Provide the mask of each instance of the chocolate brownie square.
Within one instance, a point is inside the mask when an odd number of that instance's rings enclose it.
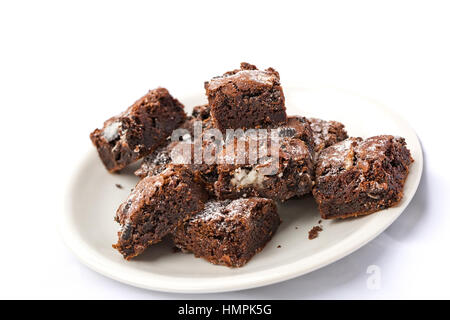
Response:
[[[197,257],[201,257],[214,264],[225,265],[229,267],[243,267],[256,253],[260,252],[276,231],[281,221],[278,215],[276,206],[274,201],[261,198],[244,199],[207,202],[204,210],[190,218],[177,228],[173,238],[176,246],[186,252],[192,252]]]
[[[276,127],[285,123],[287,118],[286,113],[284,94],[281,86],[278,72],[271,68],[264,71],[258,69],[253,65],[246,63],[241,63],[241,69],[228,72],[222,76],[213,78],[211,81],[205,83],[206,94],[208,98],[213,126],[219,129],[223,132],[227,129],[270,127]]]
[[[182,124],[186,117],[182,104],[171,96],[167,90],[163,88],[158,88],[149,91],[146,95],[137,101],[124,112],[117,116],[108,119],[104,124],[103,128],[94,130],[90,135],[91,140],[96,148],[101,159],[107,170],[111,172],[115,172],[120,170],[130,164],[154,151],[157,147],[164,143],[167,137],[171,132]]]
[[[168,234],[173,232],[177,226],[185,219],[202,210],[207,199],[206,191],[190,170],[183,167],[170,166],[158,175],[145,177],[138,183],[125,202],[121,204],[117,211],[115,219],[121,226],[118,236],[118,243],[112,246],[128,260],[142,253],[147,247],[160,241]]]
[[[316,165],[316,182],[313,192],[316,201],[322,218],[328,219],[352,217],[369,214],[395,205],[402,199],[404,184],[408,174],[410,166],[413,160],[403,138],[389,135],[379,135],[364,140],[360,138],[350,138],[326,148],[320,153]]]
[[[308,118],[313,134],[314,141],[315,145],[315,152],[317,157],[319,155],[320,151],[336,143],[344,140],[348,138],[348,135],[343,124],[339,122],[335,121],[328,121],[316,118]]]
[[[289,117],[287,124],[276,131],[279,136],[278,151],[278,156],[273,151],[274,145],[268,146],[267,158],[264,153],[258,152],[256,161],[251,161],[249,157],[242,159],[242,154],[254,152],[255,146],[259,147],[259,141],[253,142],[251,137],[246,138],[246,150],[243,152],[238,150],[236,139],[228,143],[223,151],[223,162],[217,165],[218,180],[215,184],[215,191],[218,199],[234,199],[242,197],[262,197],[280,201],[284,201],[291,198],[301,196],[311,192],[314,180],[314,169],[313,165],[314,145],[310,126],[306,118],[298,117]],[[231,154],[227,149],[231,142],[235,144],[234,150]]]

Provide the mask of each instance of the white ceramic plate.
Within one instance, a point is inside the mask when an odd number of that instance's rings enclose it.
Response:
[[[398,206],[365,217],[343,221],[323,221],[323,230],[317,239],[308,240],[308,231],[319,222],[319,215],[312,198],[293,200],[279,206],[279,212],[283,221],[271,242],[244,267],[236,269],[213,265],[190,254],[173,253],[171,243],[163,242],[151,247],[142,255],[128,262],[110,246],[116,241],[118,226],[113,220],[116,208],[124,200],[137,181],[132,169],[119,175],[106,173],[92,146],[74,175],[73,180],[68,192],[67,207],[62,217],[61,230],[67,244],[82,262],[98,272],[116,280],[139,287],[168,292],[201,293],[237,290],[267,285],[296,277],[322,267],[344,257],[364,245],[386,229],[404,210],[416,192],[421,177],[423,160],[420,144],[414,132],[404,120],[385,107],[371,100],[331,88],[285,88],[286,102],[288,113],[337,120],[343,122],[351,136],[367,137],[379,134],[401,135],[405,138],[415,160],[406,183],[403,200]],[[186,104],[186,111],[206,100],[202,92],[198,96],[179,98]],[[115,183],[122,185],[123,189],[116,188]]]

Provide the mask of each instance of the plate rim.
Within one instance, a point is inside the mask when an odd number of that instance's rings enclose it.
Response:
[[[71,223],[71,196],[76,186],[77,178],[76,174],[91,159],[87,155],[96,151],[90,149],[71,173],[64,200],[64,211],[59,217],[59,232],[65,244],[84,265],[97,272],[111,279],[139,288],[171,293],[214,293],[244,290],[273,284],[295,278],[317,270],[337,261],[351,254],[373,240],[384,231],[402,214],[416,194],[423,172],[423,152],[421,143],[416,132],[405,119],[389,107],[377,100],[348,90],[330,86],[294,85],[296,86],[284,86],[285,90],[332,89],[345,94],[358,97],[375,104],[413,134],[419,157],[414,159],[414,164],[417,175],[416,181],[411,190],[411,197],[402,200],[401,210],[396,214],[390,216],[378,230],[365,237],[355,245],[352,240],[366,229],[362,227],[348,237],[325,249],[305,258],[278,266],[252,272],[251,274],[242,274],[227,276],[220,285],[213,281],[201,281],[201,279],[189,280],[182,278],[159,275],[137,270],[132,274],[128,273],[129,266],[120,266],[106,262],[82,238]],[[391,209],[386,209],[379,212],[386,212]],[[340,248],[332,254],[336,247]]]

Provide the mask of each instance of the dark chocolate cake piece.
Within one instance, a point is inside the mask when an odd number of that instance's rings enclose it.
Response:
[[[208,197],[200,181],[198,181],[191,171],[181,166],[170,166],[159,174],[145,177],[138,183],[125,202],[121,204],[116,213],[116,220],[121,226],[118,236],[118,243],[112,246],[128,260],[142,253],[147,247],[160,241],[167,235],[173,232],[182,221],[200,211],[204,208],[204,203]]]
[[[360,138],[350,138],[324,149],[319,155],[316,165],[316,182],[313,192],[322,218],[328,219],[352,217],[369,214],[395,205],[403,198],[403,189],[411,164],[413,160],[403,138],[389,135],[379,135],[364,140]]]
[[[241,68],[233,71],[228,72],[205,83],[206,94],[208,98],[212,122],[214,127],[219,129],[224,133],[226,129],[251,128],[259,128],[276,127],[285,123],[287,119],[284,96],[278,72],[271,68],[263,71],[258,69],[253,65],[246,63],[241,63]]]
[[[117,116],[108,119],[104,124],[103,128],[94,130],[90,135],[91,140],[96,148],[101,159],[107,170],[111,172],[115,172],[120,170],[139,159],[151,153],[159,146],[165,143],[167,137],[178,127],[182,124],[186,117],[182,104],[171,96],[167,90],[163,88],[158,88],[149,91],[146,95],[137,101],[124,112]]]
[[[179,227],[174,234],[174,244],[185,252],[192,252],[197,257],[201,257],[212,263],[224,265],[231,267],[240,267],[247,263],[255,254],[260,252],[276,231],[281,221],[278,215],[276,206],[274,201],[261,198],[216,201],[210,201],[206,203],[204,210],[190,218]]]

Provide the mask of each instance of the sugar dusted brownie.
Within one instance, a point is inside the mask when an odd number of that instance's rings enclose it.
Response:
[[[247,263],[255,254],[260,252],[276,231],[281,221],[278,215],[276,206],[274,201],[261,198],[244,199],[207,202],[204,210],[190,218],[177,228],[173,238],[175,245],[185,252],[192,252],[197,257],[201,257],[214,264],[225,265],[229,267],[240,267]]]
[[[253,65],[246,63],[241,63],[241,68],[233,71],[227,72],[222,76],[214,78],[210,81],[205,83],[206,94],[208,98],[210,109],[212,122],[214,126],[223,132],[227,129],[269,127],[276,127],[285,123],[287,118],[286,113],[284,94],[281,86],[279,74],[274,69],[270,68],[263,71],[258,69]]]
[[[369,214],[395,205],[402,199],[404,184],[408,174],[410,166],[413,160],[403,138],[386,135],[381,135],[364,140],[360,138],[350,138],[326,148],[320,153],[316,165],[316,182],[313,192],[315,199],[318,204],[321,217],[325,219],[344,218]]]
[[[164,143],[167,137],[175,129],[182,124],[186,117],[182,104],[171,96],[167,90],[163,88],[158,88],[149,91],[146,95],[137,101],[124,112],[117,116],[108,119],[104,124],[103,128],[94,130],[90,135],[91,140],[96,148],[101,159],[107,170],[111,172],[115,172],[120,170],[130,164],[152,152],[159,146]]]
[[[278,128],[278,134],[280,135],[278,157],[271,153],[267,159],[258,153],[258,159],[252,163],[248,157],[242,165],[238,163],[239,152],[235,146],[234,154],[225,156],[225,161],[217,166],[218,180],[215,184],[215,191],[218,199],[234,199],[242,197],[262,197],[280,201],[284,201],[291,198],[301,196],[311,192],[314,180],[314,169],[313,165],[314,147],[310,125],[304,117],[289,117],[288,122],[285,126]],[[275,168],[271,173],[268,167]],[[247,139],[247,144],[250,149],[250,143]],[[222,152],[227,153],[226,149]]]
[[[121,226],[118,236],[118,243],[112,246],[128,260],[142,253],[147,247],[160,241],[167,235],[173,232],[177,226],[185,219],[202,210],[207,199],[206,191],[190,170],[183,167],[170,166],[159,174],[145,177],[138,183],[125,202],[121,204],[117,211],[115,219]]]
[[[314,141],[315,145],[315,152],[317,157],[320,151],[336,143],[344,140],[348,138],[348,135],[343,124],[339,122],[335,121],[328,121],[316,118],[308,118],[313,134]]]

